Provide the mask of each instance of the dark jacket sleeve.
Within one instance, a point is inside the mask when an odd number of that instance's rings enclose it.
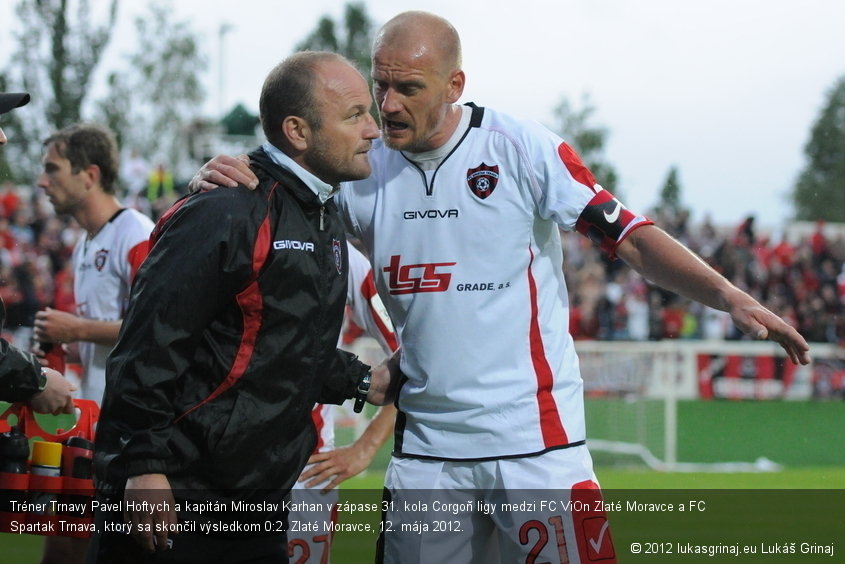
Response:
[[[250,256],[254,242],[254,230],[247,226],[257,194],[244,196],[244,188],[211,191],[193,196],[160,222],[155,231],[153,245],[134,281],[128,310],[116,345],[110,356],[107,367],[107,391],[100,422],[108,458],[116,457],[127,476],[164,472],[172,455],[168,445],[177,411],[175,400],[180,381],[189,369],[198,341],[217,314],[248,281],[252,272]]]
[[[342,404],[346,399],[354,398],[359,381],[371,370],[369,366],[358,360],[357,356],[337,348],[335,356],[331,361],[332,366],[326,370],[328,375],[322,387],[318,401],[319,403]]]
[[[0,400],[12,403],[26,401],[38,392],[38,378],[41,368],[36,358],[32,354],[22,351],[4,339],[0,339]]]

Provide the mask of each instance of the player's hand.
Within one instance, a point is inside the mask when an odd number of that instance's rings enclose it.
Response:
[[[241,184],[253,190],[258,187],[258,179],[249,167],[249,157],[243,154],[236,157],[224,155],[218,155],[203,165],[201,169],[197,172],[188,185],[189,193],[217,188],[218,186],[235,187]]]
[[[75,386],[60,373],[55,370],[48,368],[43,368],[47,378],[47,384],[44,390],[35,394],[29,401],[28,404],[34,411],[41,413],[49,413],[55,415],[61,413],[74,414],[74,408],[72,392],[76,390]]]
[[[779,343],[790,359],[792,363],[806,365],[810,363],[809,345],[796,329],[791,326],[778,316],[748,296],[748,299],[741,299],[739,304],[732,306],[729,311],[734,322],[738,328],[746,334],[758,340],[769,340]]]
[[[131,532],[132,537],[148,552],[163,551],[168,549],[168,536],[175,533],[167,531],[178,523],[173,495],[168,479],[164,474],[145,474],[131,477],[127,480],[124,497],[124,520],[132,525]],[[130,501],[134,502],[134,507],[144,508],[144,502],[148,503],[146,510],[126,511]]]
[[[323,493],[330,491],[347,479],[358,474],[367,468],[373,459],[375,452],[370,450],[353,446],[339,448],[323,453],[313,454],[308,461],[309,468],[302,473],[298,481],[305,482],[306,487],[313,488],[320,484],[330,480],[322,489]]]
[[[34,338],[40,342],[67,343],[77,341],[82,321],[79,317],[73,314],[48,307],[36,313],[34,325]]]

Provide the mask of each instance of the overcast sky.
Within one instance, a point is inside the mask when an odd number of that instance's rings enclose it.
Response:
[[[626,205],[640,212],[654,204],[671,165],[679,166],[683,200],[692,209],[696,223],[709,213],[718,224],[735,224],[748,214],[756,214],[759,224],[777,229],[791,213],[786,196],[804,163],[803,146],[832,84],[845,73],[845,2],[841,0],[628,0],[522,0],[515,2],[491,0],[367,0],[368,15],[379,25],[404,9],[426,9],[450,19],[462,37],[467,85],[463,99],[553,126],[553,109],[564,95],[577,104],[587,92],[597,110],[593,120],[611,131],[605,157],[617,168]],[[266,73],[312,30],[321,15],[341,18],[346,3],[340,0],[172,0],[177,15],[188,19],[202,37],[209,61],[207,112],[216,116],[221,105],[227,109],[239,101],[256,112],[258,93]],[[132,16],[144,10],[145,2],[135,1],[121,5],[120,23],[103,68],[120,64],[122,54],[132,49]],[[0,22],[11,21],[13,0],[0,0]],[[6,54],[14,47],[7,30],[0,32],[0,53]],[[221,60],[219,30],[224,22],[233,27],[225,36]],[[220,89],[219,72],[222,67],[227,78]]]

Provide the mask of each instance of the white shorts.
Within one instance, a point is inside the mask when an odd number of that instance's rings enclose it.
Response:
[[[337,505],[339,494],[336,488],[324,494],[321,489],[326,485],[327,481],[313,488],[306,488],[303,482],[297,481],[290,492],[291,508],[288,517],[288,556],[291,564],[326,564],[330,562],[330,555],[333,532],[328,524],[337,521]],[[307,465],[303,472],[311,467]]]
[[[446,563],[450,564],[550,562],[559,564],[599,562],[603,564],[616,563],[615,554],[605,513],[601,507],[601,495],[586,445],[552,451],[538,456],[475,462],[443,461],[393,457],[386,472],[385,503],[388,509],[383,516],[382,535],[379,541],[379,556],[388,564],[414,564]]]

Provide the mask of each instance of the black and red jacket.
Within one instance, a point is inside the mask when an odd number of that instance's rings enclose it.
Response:
[[[239,498],[259,490],[288,491],[317,443],[310,415],[314,402],[339,403],[354,395],[358,381],[369,368],[350,354],[336,349],[346,297],[347,259],[343,223],[332,198],[322,205],[316,195],[292,173],[276,165],[261,148],[249,155],[260,184],[257,190],[222,188],[183,197],[162,218],[151,236],[151,251],[134,280],[129,309],[107,367],[107,388],[97,432],[96,467],[101,490],[121,489],[129,476],[150,473],[166,473],[172,488],[211,498],[217,492],[237,490]]]
[[[39,392],[39,375],[41,371],[41,367],[34,355],[17,348],[4,339],[0,338],[0,401],[5,401],[10,403],[28,401]]]

